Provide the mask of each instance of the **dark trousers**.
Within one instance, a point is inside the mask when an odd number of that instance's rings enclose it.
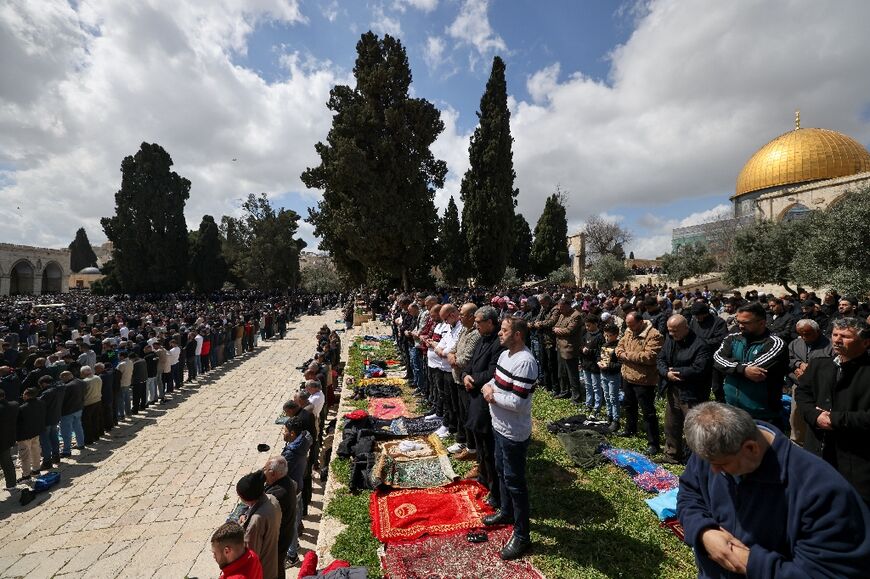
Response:
[[[2,447],[0,450],[0,468],[2,468],[5,480],[5,485],[8,489],[16,486],[16,473],[13,460],[11,454],[11,447]]]
[[[201,369],[203,373],[210,371],[210,354],[200,354],[201,365]]]
[[[101,401],[84,407],[82,414],[82,425],[85,435],[85,444],[88,445],[97,440],[101,434],[101,412],[102,414]]]
[[[677,460],[682,460],[685,456],[685,445],[683,439],[683,435],[685,416],[689,410],[701,402],[680,402],[678,389],[669,386],[666,391],[666,400],[664,430],[665,436],[665,444],[664,453],[668,456]]]
[[[459,423],[457,437],[457,442],[463,442],[469,450],[476,450],[475,438],[470,430],[467,429],[465,425],[467,420],[468,410],[470,402],[470,397],[463,384],[453,384],[457,392],[458,402],[458,421]],[[459,439],[461,434],[462,440]]]
[[[712,389],[715,401],[722,403],[725,403],[724,383],[724,374],[714,368],[712,375]]]
[[[59,461],[60,449],[58,424],[46,426],[40,436],[40,442],[43,464],[50,464],[53,459]]]
[[[500,505],[501,501],[501,488],[495,464],[495,458],[494,437],[493,432],[490,428],[489,432],[482,432],[472,431],[477,451],[478,477],[478,481],[489,489],[491,495],[495,503]]]
[[[579,399],[580,395],[579,369],[578,358],[565,358],[559,355],[559,381],[558,394],[570,393],[573,399]]]
[[[163,384],[164,388],[163,393],[170,392],[174,391],[173,379],[173,375],[171,371],[166,373],[161,373],[160,378]]]
[[[119,383],[115,383],[112,388],[113,407],[110,424],[113,426],[117,426],[119,422],[118,418],[118,414],[116,410],[119,406],[123,407],[123,402],[118,402],[122,400],[122,391]]]
[[[444,422],[448,427],[451,433],[457,434],[457,442],[464,442],[464,440],[459,440],[460,427],[458,407],[458,391],[453,381],[452,372],[447,372],[441,371],[441,384],[444,400],[445,411],[444,418]],[[464,429],[462,433],[464,439]]]
[[[114,427],[114,399],[107,400],[104,398],[101,402],[100,408],[101,416],[101,431],[104,433],[108,432]]]
[[[655,399],[656,387],[635,384],[624,382],[624,404],[626,420],[626,431],[632,433],[637,432],[638,416],[638,406],[640,406],[649,446],[660,447],[659,426],[654,404]]]
[[[183,381],[183,363],[180,361],[171,366],[172,370],[174,388],[181,388]]]
[[[195,379],[197,375],[196,367],[195,356],[191,356],[186,358],[186,363],[188,375],[188,381]]]
[[[494,431],[495,445],[495,465],[501,488],[501,512],[514,518],[514,536],[527,541],[530,540],[530,517],[529,496],[526,478],[526,464],[527,454],[530,438],[520,442],[513,441]]]
[[[545,378],[547,381],[549,391],[558,390],[559,384],[559,361],[560,357],[554,347],[543,346],[543,357],[546,368],[546,374]]]
[[[429,400],[434,409],[435,414],[444,418],[444,401],[443,401],[441,384],[443,375],[440,370],[433,368],[427,367]]]
[[[136,413],[140,410],[147,408],[146,397],[146,386],[144,382],[138,382],[132,384],[131,388],[132,392],[132,412]]]

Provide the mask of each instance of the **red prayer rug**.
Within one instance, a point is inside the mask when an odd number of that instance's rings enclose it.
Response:
[[[482,517],[494,511],[482,501],[489,491],[482,484],[472,480],[462,480],[445,486],[426,489],[395,490],[390,492],[378,491],[372,493],[370,501],[370,511],[373,535],[381,542],[386,543],[417,538],[427,534],[431,535],[448,533],[482,526]]]
[[[471,543],[467,541],[465,531],[395,543],[387,546],[382,561],[385,574],[388,579],[532,579],[543,579],[543,575],[526,560],[502,561],[498,553],[511,537],[512,525],[492,530],[487,530],[488,540],[481,543]]]
[[[369,401],[368,411],[371,416],[378,419],[391,420],[397,418],[410,416],[404,402],[401,398],[370,398]]]
[[[679,539],[682,541],[685,541],[685,533],[683,528],[678,518],[674,517],[666,519],[660,523],[660,527],[668,529]]]

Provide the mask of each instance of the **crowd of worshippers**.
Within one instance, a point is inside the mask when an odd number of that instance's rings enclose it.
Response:
[[[314,471],[324,480],[328,469],[330,443],[326,435],[328,410],[337,403],[337,385],[342,368],[340,359],[341,341],[337,333],[324,326],[316,333],[316,346],[312,359],[302,366],[303,378],[301,385],[283,405],[282,414],[278,419],[285,444],[280,454],[267,459],[262,469],[243,476],[235,486],[240,503],[227,522],[216,530],[212,538],[212,548],[216,562],[221,568],[221,577],[261,577],[267,579],[284,578],[286,568],[299,563],[299,537],[304,532],[303,517],[307,515],[312,496]]]
[[[0,303],[0,460],[8,491],[96,444],[102,436],[154,405],[162,405],[186,383],[196,382],[227,361],[256,349],[259,341],[284,337],[291,317],[306,310],[304,300],[294,305],[285,297],[252,291],[226,292],[204,299],[182,294],[139,297],[102,297],[79,294],[40,296],[38,301],[51,306],[5,298]],[[13,451],[17,451],[21,474],[17,477]],[[340,296],[328,298],[334,304]]]
[[[833,466],[857,491],[865,502],[870,502],[870,347],[867,303],[830,291],[821,299],[811,292],[782,296],[735,292],[727,296],[705,290],[682,294],[673,289],[654,286],[622,287],[600,292],[586,288],[571,293],[545,293],[460,291],[439,295],[393,295],[391,310],[394,335],[417,393],[431,405],[433,414],[443,419],[445,433],[454,434],[456,458],[477,461],[471,474],[490,489],[492,503],[516,515],[519,505],[507,506],[499,495],[506,487],[498,478],[514,450],[499,449],[499,443],[529,435],[530,416],[514,412],[533,390],[540,387],[555,398],[570,399],[590,419],[606,426],[604,430],[630,438],[646,433],[647,453],[666,463],[686,463],[691,453],[684,438],[685,415],[694,407],[712,399],[746,411],[751,418],[771,425]],[[498,365],[504,348],[496,337],[502,321],[523,319],[525,344],[537,365],[533,386]],[[496,407],[482,394],[486,384],[524,398],[510,401],[510,420],[497,426]],[[508,466],[510,491],[525,494],[525,483],[515,481],[519,465]],[[664,448],[655,403],[657,397],[664,399]],[[791,398],[790,415],[783,402]]]

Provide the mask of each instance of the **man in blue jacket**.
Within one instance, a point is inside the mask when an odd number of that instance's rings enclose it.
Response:
[[[685,433],[688,444],[694,453],[681,477],[678,498],[678,516],[685,532],[685,541],[694,548],[700,577],[734,577],[743,576],[764,578],[817,577],[866,577],[870,564],[870,512],[852,486],[827,463],[793,444],[779,430],[763,422],[755,422],[745,410],[709,401],[690,410],[686,418]]]

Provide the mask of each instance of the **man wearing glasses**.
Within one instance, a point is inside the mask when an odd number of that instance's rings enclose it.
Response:
[[[724,383],[725,399],[728,404],[746,410],[755,420],[764,420],[784,430],[781,399],[785,375],[788,370],[788,353],[786,345],[781,338],[771,333],[767,328],[767,316],[762,306],[756,302],[742,306],[737,310],[736,319],[739,331],[726,337],[714,355],[714,366],[725,375]]]

